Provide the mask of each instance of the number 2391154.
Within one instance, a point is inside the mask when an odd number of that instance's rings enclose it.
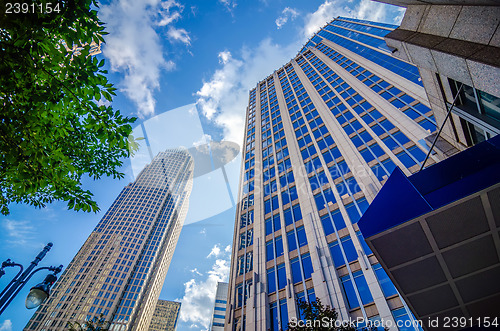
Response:
[[[58,13],[61,11],[59,3],[52,3],[48,2],[43,4],[29,3],[18,3],[20,2],[12,3],[9,2],[5,4],[5,13],[8,14],[21,14],[19,13],[27,14],[42,13],[49,14],[54,12]]]

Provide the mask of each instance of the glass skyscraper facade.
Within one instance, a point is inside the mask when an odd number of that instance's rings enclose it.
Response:
[[[84,321],[102,314],[105,320],[112,322],[110,330],[147,330],[149,326],[188,208],[188,201],[192,186],[194,163],[189,153],[182,149],[172,149],[158,154],[151,163],[144,168],[135,181],[125,187],[93,231],[54,287],[49,299],[40,306],[24,330],[64,330],[67,322]]]
[[[428,150],[426,139],[438,128],[416,67],[409,63],[394,57],[384,41],[384,36],[397,26],[338,17],[326,25],[308,41],[295,58],[260,82],[250,91],[240,183],[240,203],[236,217],[226,323],[229,330],[285,330],[288,322],[302,317],[296,300],[315,301],[318,297],[322,303],[336,308],[341,320],[362,318],[364,322],[382,320],[403,330],[416,329],[408,326],[413,317],[385,272],[366,244],[356,223],[397,165],[407,175],[417,172],[422,165]],[[426,166],[440,161],[443,156],[434,152],[426,162]]]
[[[158,300],[148,331],[175,331],[177,324],[181,307],[181,303],[172,301]]]

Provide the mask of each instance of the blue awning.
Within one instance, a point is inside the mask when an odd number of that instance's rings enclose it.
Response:
[[[396,168],[358,223],[360,229],[364,237],[367,238],[422,215],[428,212],[439,208],[496,184],[500,182],[500,135],[470,148],[425,169],[407,178],[400,169]]]

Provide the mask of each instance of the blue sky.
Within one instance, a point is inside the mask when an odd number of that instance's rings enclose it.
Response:
[[[110,79],[119,90],[112,106],[125,114],[139,117],[136,135],[146,133],[154,151],[180,146],[189,148],[202,146],[208,142],[225,140],[241,145],[248,92],[259,81],[290,60],[312,34],[334,17],[345,16],[398,24],[404,13],[400,8],[365,0],[251,0],[189,0],[114,0],[101,3],[100,16],[107,26],[106,42],[99,57],[106,59]],[[183,301],[178,330],[205,330],[209,325],[216,283],[228,279],[238,177],[241,157],[237,156],[223,167],[229,183],[225,181],[221,167],[195,179],[189,214],[179,240],[160,299]],[[54,246],[41,265],[68,265],[71,260],[122,188],[134,179],[137,172],[148,160],[149,155],[144,146],[134,158],[125,160],[122,170],[127,175],[123,180],[104,179],[97,181],[85,180],[85,186],[93,192],[102,211],[96,214],[68,211],[64,203],[55,203],[42,210],[20,205],[11,205],[11,215],[0,217],[0,262],[8,258],[27,265],[47,242],[53,242]],[[33,312],[24,308],[24,299],[30,287],[42,280],[46,274],[39,272],[0,317],[0,331],[22,330]],[[0,281],[2,288],[15,273],[12,268]]]

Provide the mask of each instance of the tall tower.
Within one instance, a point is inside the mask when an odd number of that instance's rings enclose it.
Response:
[[[151,163],[144,168],[135,181],[124,188],[57,282],[50,298],[38,309],[24,330],[64,330],[68,321],[83,321],[102,314],[106,320],[112,322],[111,330],[147,330],[151,320],[188,208],[188,201],[192,186],[194,163],[189,153],[181,149],[172,149],[158,154]]]
[[[426,158],[428,138],[437,128],[417,67],[393,56],[383,37],[397,26],[338,17],[326,25],[308,41],[296,57],[260,82],[250,92],[246,118],[245,157],[242,163],[239,198],[240,203],[236,217],[226,321],[229,330],[279,330],[301,315],[296,303],[297,299],[312,301],[319,297],[322,303],[336,308],[341,320],[362,318],[365,322],[383,320],[386,326],[407,325],[414,321],[411,313],[362,237],[356,223],[397,165],[407,176],[418,171]],[[455,146],[440,144],[424,165],[430,165],[458,151]]]
[[[218,282],[217,285],[215,300],[213,314],[212,316],[210,330],[213,331],[224,331],[224,322],[227,303],[228,287],[229,284],[224,282]]]

